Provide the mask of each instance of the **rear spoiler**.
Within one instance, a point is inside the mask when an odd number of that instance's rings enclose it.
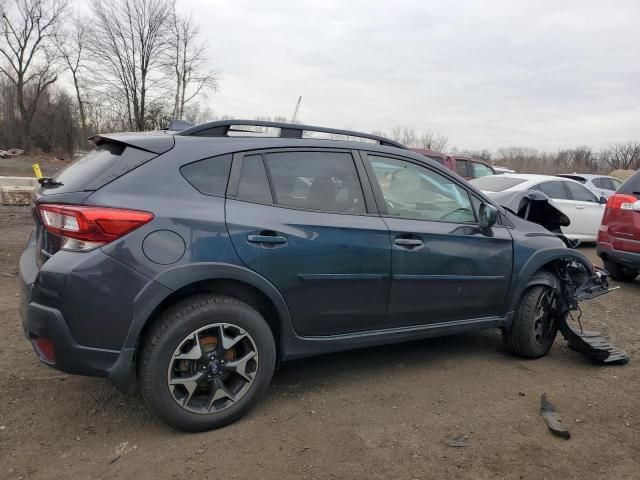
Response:
[[[130,133],[96,134],[88,139],[98,146],[107,143],[113,143],[127,147],[131,147],[159,155],[165,153],[173,148],[175,141],[173,135],[163,132],[150,132],[148,133],[136,132]]]

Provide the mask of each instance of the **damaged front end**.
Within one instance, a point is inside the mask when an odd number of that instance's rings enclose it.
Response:
[[[556,262],[556,274],[561,283],[558,287],[558,300],[556,314],[559,324],[559,329],[568,343],[570,348],[585,355],[594,362],[608,364],[625,364],[629,362],[629,356],[611,345],[604,336],[597,332],[584,330],[581,321],[581,311],[579,302],[600,296],[618,288],[609,288],[607,271],[594,266],[592,272],[582,263],[574,259],[568,258]],[[570,325],[569,318],[575,326]],[[573,312],[576,312],[575,321]]]
[[[581,261],[580,256],[568,255],[554,261],[547,271],[549,278],[543,282],[555,290],[557,299],[554,313],[559,329],[572,349],[581,353],[596,362],[606,364],[626,364],[629,360],[628,355],[616,349],[600,334],[596,332],[584,330],[581,321],[580,302],[594,298],[612,291],[608,283],[608,273],[604,270],[594,266],[585,258]],[[517,217],[531,223],[539,231],[532,230],[523,233],[525,238],[538,238],[542,236],[553,236],[561,240],[568,249],[575,249],[580,242],[571,240],[563,235],[561,228],[570,225],[570,219],[554,205],[544,193],[537,191],[492,192],[487,195]]]

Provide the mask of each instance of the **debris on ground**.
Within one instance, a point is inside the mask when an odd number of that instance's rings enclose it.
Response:
[[[461,434],[448,438],[445,442],[448,446],[458,448],[464,447],[468,447],[469,445],[468,441],[469,437],[469,435],[465,434]]]
[[[541,415],[547,424],[550,431],[557,436],[566,439],[570,439],[570,432],[562,423],[562,421],[558,414],[555,406],[551,402],[547,400],[546,393],[543,393],[541,397],[540,412]]]
[[[128,442],[124,442],[116,446],[115,453],[109,460],[108,464],[113,464],[122,457],[127,454],[137,449],[137,445],[130,446]]]
[[[7,158],[19,156],[23,154],[24,150],[16,148],[10,148],[12,149],[4,150],[0,150],[0,158]]]

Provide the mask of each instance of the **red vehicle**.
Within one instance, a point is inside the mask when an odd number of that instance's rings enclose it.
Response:
[[[633,281],[640,272],[640,169],[620,187],[615,194],[609,197],[598,234],[597,241],[597,253],[603,260],[605,269],[609,272],[612,278],[619,281],[628,282]]]
[[[421,149],[413,148],[412,151],[419,153],[443,165],[449,169],[454,171],[467,180],[490,175],[496,175],[495,170],[491,166],[480,160],[471,157],[459,155],[448,155],[444,153],[425,149]]]

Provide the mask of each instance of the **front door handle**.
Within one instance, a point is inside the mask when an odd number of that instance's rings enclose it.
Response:
[[[247,240],[252,243],[269,244],[283,244],[287,242],[287,238],[285,236],[274,234],[276,235],[255,234],[251,234],[253,235],[248,235]]]
[[[397,246],[405,248],[415,248],[423,246],[423,241],[419,239],[413,238],[396,238],[393,243]]]

